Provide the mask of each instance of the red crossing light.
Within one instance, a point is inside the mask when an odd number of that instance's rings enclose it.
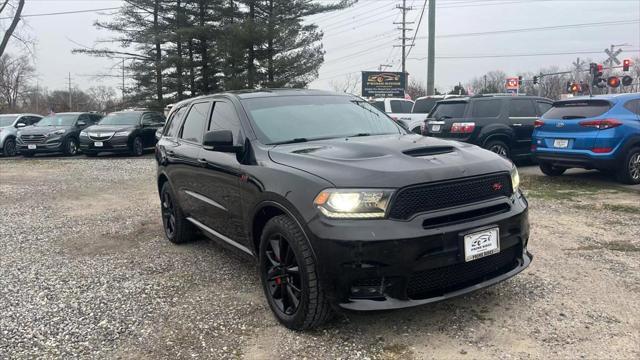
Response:
[[[620,86],[620,82],[621,83],[619,78],[615,76],[612,76],[608,78],[607,81],[608,86],[612,88],[616,88]]]
[[[623,71],[629,71],[631,63],[631,60],[629,59],[624,59],[623,62]]]

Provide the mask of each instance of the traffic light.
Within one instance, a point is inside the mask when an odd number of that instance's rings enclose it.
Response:
[[[522,86],[523,82],[523,76],[518,76],[518,85],[521,86]]]
[[[566,92],[568,93],[572,92],[572,83],[568,81],[566,85]]]
[[[605,79],[602,78],[603,72],[603,66],[600,64],[595,63],[591,63],[590,66],[590,73],[592,77],[592,85],[601,88],[605,87]]]
[[[533,76],[533,84],[535,85],[539,84],[539,78],[540,80],[539,76]]]
[[[633,80],[632,76],[626,75],[622,78],[621,84],[622,83],[623,86],[628,86],[632,84]]]
[[[615,88],[619,87],[621,83],[619,78],[616,76],[612,76],[607,79],[607,83],[609,87],[614,88]]]
[[[580,92],[581,90],[580,85],[576,83],[572,83],[570,88],[570,92],[575,94]]]
[[[623,71],[627,72],[630,69],[631,61],[630,59],[624,59],[623,62]]]

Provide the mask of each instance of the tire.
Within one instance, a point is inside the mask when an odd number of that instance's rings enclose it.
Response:
[[[84,153],[86,157],[95,157],[99,154],[96,152],[85,152],[87,151],[83,152]]]
[[[540,162],[539,167],[543,174],[553,177],[560,176],[568,169],[564,167],[562,167],[554,166],[554,165],[547,163],[541,163]]]
[[[144,148],[143,145],[142,140],[139,136],[135,137],[131,144],[131,155],[136,156],[142,156],[144,152]]]
[[[69,156],[74,156],[78,154],[78,145],[77,141],[73,138],[70,137],[65,140],[63,144],[63,151],[64,155]]]
[[[330,319],[333,313],[319,279],[315,259],[306,238],[297,223],[287,216],[282,215],[273,218],[268,221],[261,236],[259,254],[259,266],[261,279],[266,298],[272,311],[280,323],[292,330],[303,330],[317,327]]]
[[[484,148],[497,154],[506,158],[510,158],[511,154],[511,150],[509,146],[504,142],[500,140],[491,140],[487,142],[486,142],[484,146]]]
[[[188,221],[184,215],[168,182],[165,182],[161,189],[160,195],[161,201],[161,209],[163,224],[165,235],[169,241],[175,244],[180,244],[192,241],[195,239],[196,230],[194,225]]]
[[[11,157],[16,156],[17,152],[15,139],[11,138],[7,138],[5,142],[3,149],[3,156],[7,157]]]
[[[640,147],[636,147],[631,149],[625,157],[623,162],[617,173],[617,177],[619,181],[625,184],[635,185],[640,183]]]

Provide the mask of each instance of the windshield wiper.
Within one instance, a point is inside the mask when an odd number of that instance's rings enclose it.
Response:
[[[347,138],[352,137],[361,137],[370,136],[373,134],[369,133],[357,133],[359,134],[350,135],[346,136]]]
[[[563,116],[562,118],[563,120],[574,119],[583,119],[587,117],[584,116],[575,115],[573,116]]]
[[[310,140],[306,138],[293,138],[295,139],[280,142],[276,142],[267,144],[268,145],[273,145],[290,144],[307,142]]]

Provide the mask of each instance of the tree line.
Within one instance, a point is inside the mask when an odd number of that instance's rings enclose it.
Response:
[[[167,104],[193,96],[227,90],[268,87],[305,87],[317,77],[319,69],[324,60],[322,41],[323,34],[315,24],[305,22],[306,17],[351,6],[355,0],[344,0],[331,4],[305,0],[125,0],[124,5],[110,21],[96,21],[96,27],[109,31],[113,35],[108,41],[121,48],[115,49],[110,47],[74,49],[75,53],[120,59],[128,62],[127,69],[136,86],[127,93],[129,100],[136,102],[146,102],[148,106],[160,108]]]

